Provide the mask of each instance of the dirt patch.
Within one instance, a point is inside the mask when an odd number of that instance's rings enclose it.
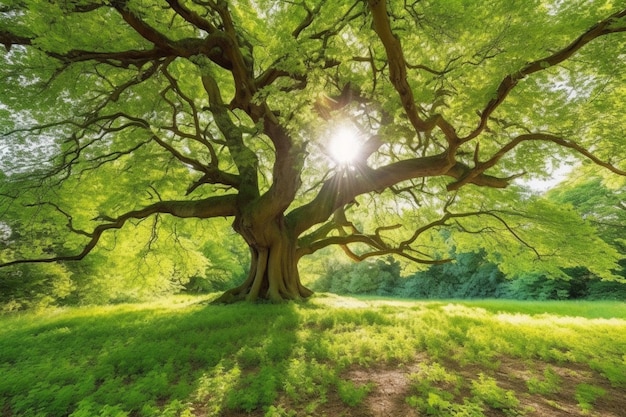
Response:
[[[280,407],[286,410],[295,410],[297,416],[336,417],[395,417],[399,416],[418,417],[418,413],[406,403],[405,398],[409,395],[410,387],[409,375],[416,369],[403,366],[395,368],[353,368],[342,374],[342,380],[351,381],[356,387],[369,385],[371,389],[365,399],[360,403],[354,406],[348,406],[335,391],[328,392],[326,401],[316,406],[314,412],[310,413],[292,406],[288,400],[279,401]],[[230,411],[223,413],[221,417],[263,417],[264,413],[258,409],[249,413],[243,412]],[[202,413],[197,413],[198,417],[207,415]]]
[[[500,365],[494,370],[488,370],[477,365],[459,366],[452,361],[446,361],[445,367],[468,379],[475,379],[480,372],[495,379],[499,387],[515,392],[516,396],[520,402],[520,408],[526,417],[626,417],[626,397],[622,389],[611,386],[610,382],[600,374],[583,364],[569,363],[548,363],[540,361],[526,361],[509,358],[499,358]],[[586,384],[603,389],[606,394],[597,398],[593,405],[593,409],[585,412],[581,407],[576,397],[577,387],[581,384]],[[530,379],[543,380],[546,370],[557,376],[559,381],[555,386],[554,391],[541,393],[531,392],[529,385]],[[495,417],[506,416],[503,411],[492,409],[486,409],[484,413],[488,417]],[[464,389],[463,395],[470,395]]]
[[[415,368],[400,367],[396,368],[388,369],[383,368],[377,369],[355,369],[348,372],[344,377],[358,385],[373,384],[372,389],[361,405],[359,406],[360,416],[383,417],[410,416],[418,416],[416,410],[409,406],[406,402],[405,398],[409,395],[410,387],[409,374],[416,372]]]
[[[502,388],[514,390],[523,407],[531,409],[526,415],[530,417],[564,417],[575,416],[622,417],[626,416],[626,396],[624,390],[611,386],[609,381],[597,372],[585,365],[572,363],[551,364],[540,362],[535,362],[525,365],[524,362],[509,359],[504,360],[494,376]],[[544,374],[547,368],[561,379],[556,392],[541,394],[529,392],[528,381],[533,377]],[[584,412],[580,406],[576,397],[577,387],[581,384],[588,384],[601,389],[606,393],[596,399],[590,412]]]
[[[462,366],[451,360],[441,364],[449,371],[461,376],[467,381],[476,379],[478,374],[482,373],[494,379],[501,388],[514,391],[517,398],[520,402],[520,410],[525,417],[626,417],[626,396],[623,389],[612,387],[607,379],[584,364],[562,363],[547,363],[540,361],[525,361],[501,357],[499,366],[495,369],[488,369],[475,365]],[[370,391],[362,402],[352,407],[345,404],[336,392],[329,392],[325,402],[317,404],[313,412],[307,412],[299,407],[295,407],[287,400],[283,398],[278,403],[286,412],[295,411],[297,416],[336,417],[395,417],[399,416],[416,417],[423,416],[406,402],[406,397],[417,394],[413,391],[410,375],[417,373],[424,358],[420,358],[410,365],[382,366],[369,368],[361,367],[353,367],[342,373],[341,378],[351,382],[356,386],[370,385]],[[580,384],[587,384],[601,389],[606,393],[595,400],[592,410],[586,412],[581,409],[576,396],[577,388]],[[543,381],[546,371],[558,376],[558,382],[553,390],[547,390],[543,393],[531,392],[528,381],[532,379]],[[259,409],[249,413],[231,411],[223,413],[221,417],[263,417],[265,413]],[[508,416],[503,411],[486,407],[483,414],[488,417],[503,417]],[[471,395],[467,382],[458,394],[457,400],[461,402]],[[201,412],[197,416],[207,416]]]

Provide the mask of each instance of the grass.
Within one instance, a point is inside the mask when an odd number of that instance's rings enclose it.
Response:
[[[60,309],[0,317],[0,416],[144,417],[151,416],[291,416],[376,415],[382,405],[397,415],[469,416],[562,415],[617,415],[626,407],[623,391],[626,387],[626,307],[620,302],[559,302],[447,301],[427,302],[354,298],[320,295],[303,304],[210,306],[202,298],[180,297],[144,304]]]

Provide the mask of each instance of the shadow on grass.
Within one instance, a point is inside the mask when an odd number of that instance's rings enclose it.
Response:
[[[130,306],[111,309],[86,308],[54,317],[11,320],[9,327],[0,333],[0,415],[68,416],[180,415],[188,406],[189,401],[200,400],[215,411],[225,403],[228,407],[249,410],[271,404],[284,377],[285,370],[279,365],[290,355],[296,341],[295,329],[300,325],[293,305],[193,306],[175,309],[150,306],[142,309]]]

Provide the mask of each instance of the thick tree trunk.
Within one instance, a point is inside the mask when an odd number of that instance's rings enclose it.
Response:
[[[286,300],[299,300],[310,296],[313,292],[302,285],[297,268],[296,241],[285,225],[283,217],[256,227],[244,227],[244,222],[236,221],[234,227],[244,238],[249,246],[251,254],[251,264],[248,276],[244,283],[237,287],[227,291],[213,302],[217,303],[230,303],[244,300],[248,301],[267,300],[275,302]]]

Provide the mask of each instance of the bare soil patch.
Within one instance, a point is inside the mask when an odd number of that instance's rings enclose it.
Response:
[[[446,362],[444,367],[468,379],[476,379],[478,373],[482,372],[495,379],[500,387],[514,391],[521,404],[520,408],[524,410],[524,417],[626,417],[626,396],[623,388],[614,387],[599,373],[582,364],[564,363],[547,363],[539,361],[522,361],[503,357],[498,368],[494,370],[485,369],[476,365],[460,366],[452,361]],[[353,382],[357,386],[371,384],[371,390],[365,399],[358,405],[351,407],[345,404],[336,392],[329,392],[326,401],[317,405],[312,413],[297,407],[293,407],[289,400],[283,398],[278,403],[287,411],[294,410],[297,416],[336,417],[417,417],[424,416],[406,402],[406,397],[416,394],[412,389],[410,376],[419,370],[419,360],[410,365],[367,367],[353,367],[343,373],[342,378]],[[548,366],[561,378],[557,392],[543,395],[529,392],[527,381],[534,376],[541,375]],[[576,398],[576,387],[583,383],[602,388],[607,393],[595,401],[592,411],[586,412],[581,409]],[[223,417],[264,417],[263,410],[256,410],[249,413],[230,411],[223,413]],[[487,417],[509,417],[501,410],[487,408],[483,411]],[[461,397],[469,395],[468,390],[462,390]],[[198,416],[207,415],[200,412]]]
[[[415,371],[415,368],[399,367],[397,368],[362,369],[355,369],[348,372],[344,378],[352,381],[358,385],[365,385],[373,382],[373,387],[369,394],[365,399],[357,408],[358,414],[349,414],[357,416],[386,417],[405,416],[407,417],[418,416],[416,410],[411,407],[406,403],[405,399],[410,393],[410,382],[409,375]]]
[[[534,373],[523,362],[512,360],[503,360],[501,365],[494,377],[498,380],[499,385],[504,388],[513,390],[524,407],[533,408],[526,415],[530,417],[564,417],[575,416],[622,417],[626,416],[626,395],[623,388],[612,387],[608,380],[597,372],[582,364],[568,363],[553,363],[533,362],[530,366],[534,367]],[[527,382],[533,374],[540,374],[549,366],[561,379],[560,389],[556,393],[544,395],[530,394],[528,390]],[[592,412],[584,412],[579,405],[576,396],[576,389],[579,384],[589,384],[601,388],[607,393],[595,401]]]

